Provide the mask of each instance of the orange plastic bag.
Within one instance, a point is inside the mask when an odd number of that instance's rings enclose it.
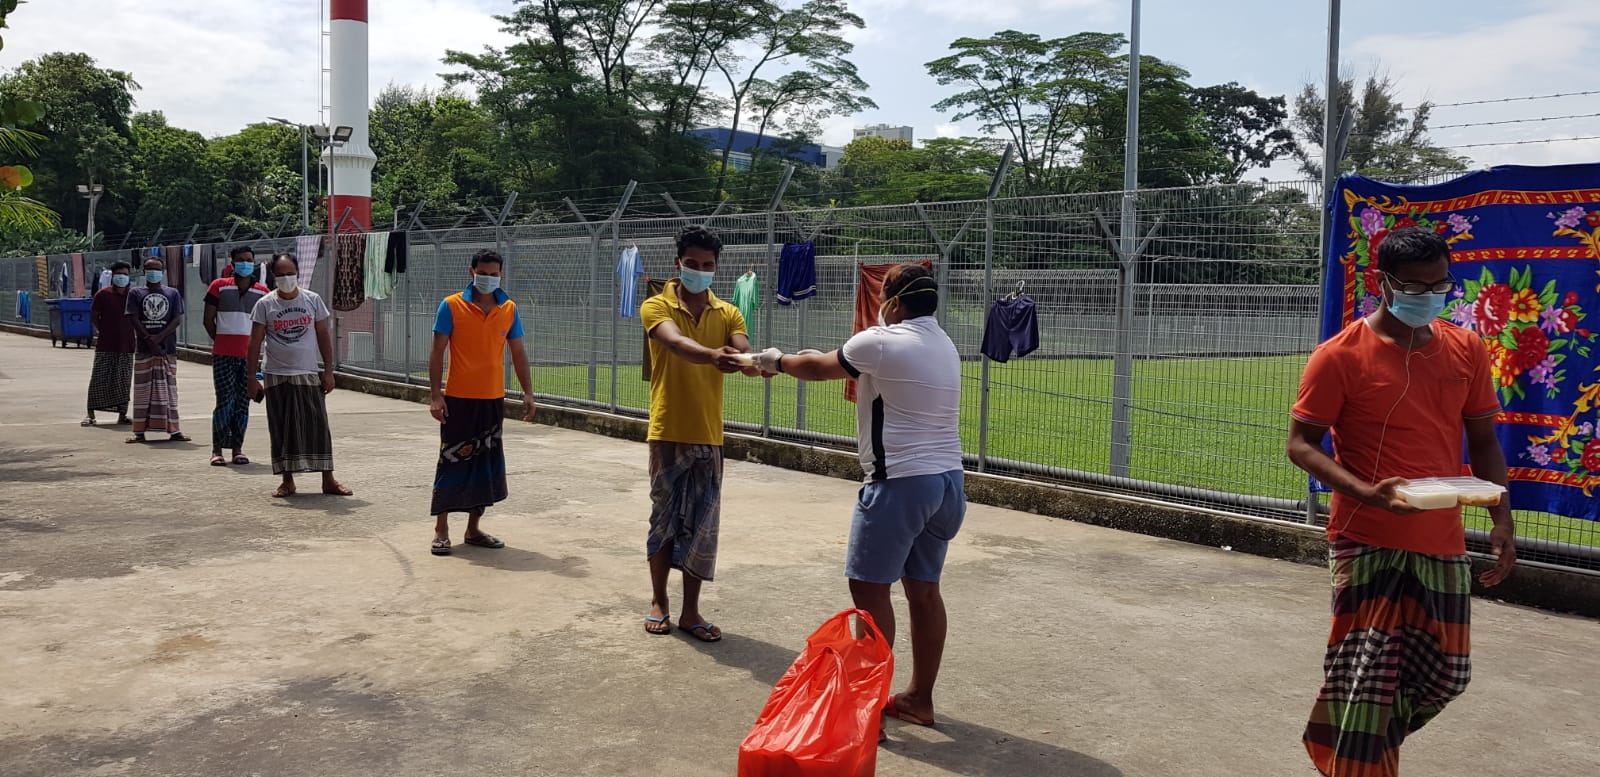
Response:
[[[869,614],[865,610],[851,609],[832,617],[808,638],[807,645],[778,683],[749,735],[740,746],[737,777],[870,777],[874,774],[882,712],[888,700],[893,671],[893,652]],[[853,614],[864,624],[866,637],[855,639],[849,622]]]

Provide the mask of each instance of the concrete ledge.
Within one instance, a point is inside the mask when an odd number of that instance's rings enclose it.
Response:
[[[966,481],[967,498],[977,503],[1184,542],[1319,566],[1326,564],[1326,543],[1320,530],[1301,525],[1243,518],[1216,511],[1098,493],[1087,489],[967,472]],[[1491,590],[1474,590],[1481,597],[1600,619],[1600,577],[1545,566],[1523,564],[1508,581]],[[731,433],[724,439],[727,458],[853,481],[861,478],[859,464],[853,453]],[[541,403],[537,421],[542,424],[638,442],[646,440],[647,422],[641,419]],[[427,403],[429,388],[343,373],[337,376],[338,388],[406,401]],[[0,330],[49,339],[47,331],[1,323]],[[209,354],[183,349],[178,358],[198,363],[210,363]],[[1475,575],[1490,567],[1489,561],[1474,559]],[[522,403],[508,399],[508,415]]]

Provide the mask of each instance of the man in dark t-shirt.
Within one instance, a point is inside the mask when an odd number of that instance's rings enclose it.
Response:
[[[177,403],[176,348],[175,333],[182,322],[185,311],[182,294],[164,285],[165,274],[163,260],[151,258],[144,263],[145,286],[129,291],[125,311],[136,332],[136,353],[134,362],[133,435],[127,442],[144,444],[146,431],[167,432],[173,441],[185,442],[190,439],[180,431]]]
[[[136,334],[133,323],[126,314],[132,267],[128,262],[118,261],[111,267],[109,283],[94,294],[90,315],[96,343],[96,354],[88,390],[87,414],[81,425],[92,426],[96,424],[95,411],[117,411],[119,425],[132,424],[128,412],[133,366]]]

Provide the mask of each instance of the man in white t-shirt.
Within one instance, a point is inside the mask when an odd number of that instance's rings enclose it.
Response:
[[[324,397],[334,389],[334,365],[328,308],[318,294],[298,287],[299,271],[295,257],[284,253],[273,258],[265,272],[276,288],[256,302],[251,312],[252,327],[246,363],[251,367],[247,385],[251,400],[265,395],[274,474],[282,475],[282,482],[272,496],[283,498],[296,494],[295,472],[321,472],[323,494],[348,497],[353,492],[334,479],[331,434]],[[260,363],[266,386],[255,377],[255,366]]]
[[[805,381],[857,379],[859,451],[865,477],[854,514],[845,570],[856,606],[869,612],[892,645],[896,631],[890,586],[900,580],[910,605],[913,671],[905,691],[891,697],[884,713],[918,725],[933,725],[933,690],[946,640],[947,620],[939,585],[948,544],[961,527],[966,508],[959,423],[962,370],[957,349],[934,317],[938,304],[938,283],[924,266],[908,263],[891,269],[885,279],[879,325],[858,333],[841,348],[827,354],[811,351],[789,356],[772,348],[757,356],[757,366],[766,374],[784,373]]]

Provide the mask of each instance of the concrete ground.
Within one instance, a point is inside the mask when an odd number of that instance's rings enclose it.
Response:
[[[648,504],[642,445],[540,426],[508,426],[512,496],[485,521],[510,547],[430,557],[427,509],[437,431],[423,406],[338,391],[331,399],[339,472],[356,497],[272,500],[270,466],[209,468],[209,368],[180,364],[183,421],[197,444],[124,445],[125,429],[78,427],[91,354],[50,348],[45,340],[0,336],[0,775],[331,775],[733,775],[738,746],[774,684],[815,626],[848,604],[841,568],[855,484],[743,463],[728,464],[720,568],[704,609],[728,634],[719,645],[642,633],[648,590],[642,543]],[[1320,677],[1328,594],[1322,570],[974,505],[950,556],[945,583],[953,622],[934,731],[891,722],[879,775],[1069,775],[1078,777],[1314,774],[1297,740]],[[1405,749],[1410,775],[1593,775],[1600,771],[1600,629],[1592,622],[1480,601],[1476,607],[1476,678],[1469,692]],[[255,416],[246,453],[268,460],[264,417]]]

